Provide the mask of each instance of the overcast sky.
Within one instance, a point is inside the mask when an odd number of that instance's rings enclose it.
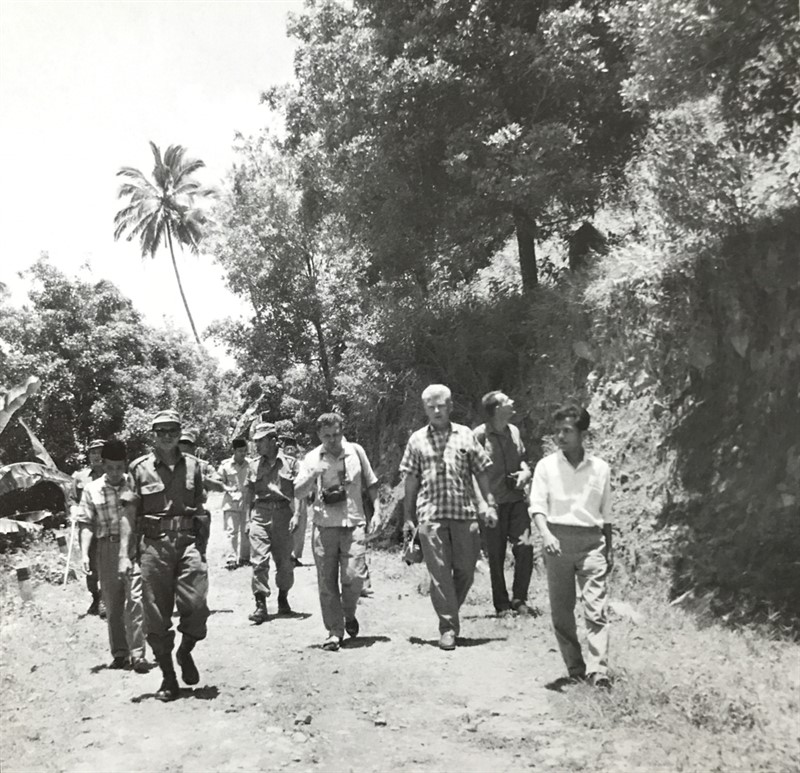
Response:
[[[169,319],[182,328],[189,330],[167,253],[157,253],[155,261],[141,259],[137,243],[113,242],[113,218],[118,208],[116,171],[125,164],[151,172],[150,139],[162,147],[180,143],[208,165],[202,180],[216,185],[234,159],[231,148],[236,130],[248,134],[271,122],[267,108],[258,104],[260,92],[270,85],[288,82],[292,78],[294,43],[285,36],[287,12],[302,10],[302,0],[208,1],[173,0],[92,2],[61,0],[46,2],[0,0],[0,280],[20,294],[16,275],[46,250],[54,264],[69,274],[111,279],[155,325]],[[222,273],[209,257],[187,254],[178,259],[190,306],[201,329],[217,318],[238,313],[238,302],[222,288]],[[80,268],[88,261],[90,273]]]

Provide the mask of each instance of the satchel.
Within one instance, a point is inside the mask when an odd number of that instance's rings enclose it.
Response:
[[[418,526],[414,530],[405,540],[402,550],[402,560],[408,565],[419,563],[423,562],[423,555],[421,545],[418,534]]]

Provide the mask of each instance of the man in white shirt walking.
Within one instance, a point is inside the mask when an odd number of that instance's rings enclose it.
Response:
[[[243,437],[236,437],[231,445],[233,455],[222,462],[219,468],[219,476],[225,491],[222,506],[227,545],[226,566],[229,570],[250,564],[250,545],[247,530],[248,507],[246,501],[246,488],[250,467],[246,456],[247,450],[247,443]]]
[[[569,403],[553,413],[555,442],[560,449],[539,461],[535,468],[530,499],[530,512],[542,537],[553,625],[561,653],[572,680],[587,679],[596,687],[610,688],[608,669],[607,580],[613,564],[611,521],[610,469],[605,461],[586,452],[583,446],[584,434],[591,423],[587,410]],[[585,661],[578,639],[574,610],[576,599],[576,579],[583,598],[587,637],[587,657]]]

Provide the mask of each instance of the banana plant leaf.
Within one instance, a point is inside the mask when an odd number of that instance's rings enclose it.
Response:
[[[52,482],[59,486],[64,493],[65,497],[69,495],[72,485],[72,477],[54,468],[31,462],[19,462],[0,467],[0,496],[13,491],[25,490],[41,482]]]

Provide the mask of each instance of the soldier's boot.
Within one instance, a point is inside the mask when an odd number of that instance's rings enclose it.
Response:
[[[256,610],[249,616],[249,620],[259,625],[267,621],[268,619],[268,614],[266,604],[266,596],[263,594],[255,594]]]
[[[180,690],[174,668],[171,653],[157,656],[156,660],[162,672],[162,683],[155,695],[156,699],[163,702],[173,701],[179,697]]]
[[[288,591],[283,590],[279,591],[278,598],[278,613],[282,615],[291,614],[292,610],[289,604],[288,599]]]
[[[198,684],[200,677],[191,653],[198,640],[184,634],[180,645],[176,653],[176,660],[181,670],[181,677],[185,684],[190,685],[194,685]]]

